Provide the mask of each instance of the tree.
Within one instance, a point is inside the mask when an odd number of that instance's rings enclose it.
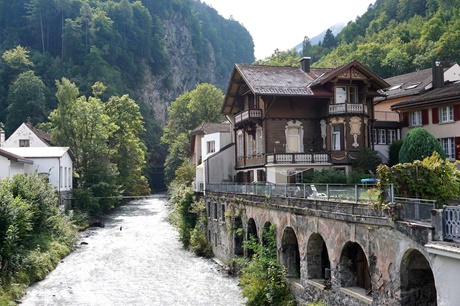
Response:
[[[175,171],[188,156],[189,150],[189,142],[188,140],[189,132],[199,125],[205,122],[221,122],[223,119],[220,109],[223,98],[222,91],[210,84],[199,84],[193,91],[185,93],[172,102],[170,109],[168,111],[169,118],[166,125],[163,130],[163,134],[161,141],[168,146],[168,155],[165,162],[165,181],[170,182],[174,177]]]
[[[356,158],[352,163],[352,167],[355,172],[364,173],[369,173],[369,171],[375,173],[376,167],[382,163],[381,158],[377,155],[377,151],[374,150],[370,148],[362,148],[358,153],[357,157]]]
[[[304,57],[311,56],[311,52],[312,48],[311,42],[308,36],[305,36],[302,45],[302,57]]]
[[[29,51],[20,45],[13,49],[7,50],[6,50],[2,56],[3,59],[10,68],[19,72],[23,72],[29,68],[34,66],[34,65],[29,59]]]
[[[35,76],[34,71],[28,71],[19,75],[10,87],[8,93],[8,112],[6,118],[6,130],[11,133],[13,131],[21,124],[30,118],[32,122],[37,123],[42,122],[45,118],[46,114],[45,105],[45,99],[44,92],[45,86],[39,77]]]
[[[283,51],[276,49],[273,54],[269,57],[263,60],[259,60],[254,63],[258,65],[281,66],[285,66],[298,67],[299,63],[300,57],[298,53],[295,49]]]
[[[390,167],[399,163],[399,154],[401,147],[403,143],[403,140],[394,140],[389,147],[389,158],[388,163]]]
[[[117,167],[119,172],[118,183],[123,189],[125,195],[136,195],[149,194],[150,191],[146,177],[143,174],[143,169],[146,163],[146,147],[140,138],[141,134],[145,131],[143,119],[140,113],[138,105],[127,95],[120,97],[113,96],[104,104],[105,108],[105,112],[109,117],[111,123],[116,126],[114,132],[110,135],[108,140],[109,144],[111,159]]]
[[[328,29],[326,32],[322,42],[322,46],[325,48],[329,48],[331,49],[336,47],[337,45],[337,43],[334,35],[332,32],[332,30]]]
[[[431,133],[422,128],[415,128],[409,132],[402,145],[399,154],[399,163],[410,163],[416,160],[422,160],[427,157],[432,155],[434,151],[438,153],[443,160],[445,157],[445,153],[441,145]]]

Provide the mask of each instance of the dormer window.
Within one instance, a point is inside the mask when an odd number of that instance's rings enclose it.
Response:
[[[352,103],[358,103],[358,90],[356,86],[336,86],[335,89],[335,104]]]
[[[405,88],[406,90],[410,89],[414,89],[415,88],[422,83],[420,82],[415,82],[417,83],[413,83],[408,86]]]
[[[399,89],[402,89],[402,87],[404,83],[400,83],[400,84],[393,85],[393,86],[386,90],[389,91],[395,90]]]
[[[20,139],[19,142],[19,147],[30,147],[30,140],[28,139]]]

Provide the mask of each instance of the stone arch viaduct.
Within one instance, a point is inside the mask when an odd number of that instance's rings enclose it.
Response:
[[[424,246],[432,237],[432,227],[402,222],[394,222],[384,210],[376,209],[370,204],[362,204],[282,197],[272,197],[213,192],[205,196],[208,219],[208,238],[212,245],[215,256],[228,263],[236,256],[251,256],[243,246],[243,241],[253,237],[262,243],[263,230],[273,224],[276,228],[276,238],[278,259],[287,269],[292,288],[299,302],[323,301],[330,305],[437,305],[436,277],[432,268],[432,255],[427,253]]]

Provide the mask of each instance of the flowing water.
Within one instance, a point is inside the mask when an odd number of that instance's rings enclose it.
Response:
[[[238,285],[238,279],[226,275],[213,261],[197,257],[181,248],[177,233],[165,219],[167,212],[167,200],[159,197],[154,199],[134,201],[120,208],[106,219],[105,228],[91,229],[85,232],[79,242],[79,247],[62,261],[44,280],[31,286],[22,301],[22,305],[78,305],[103,306],[118,305],[122,306],[133,305],[147,306],[152,305],[226,305],[243,305],[244,301],[241,297],[241,291]]]

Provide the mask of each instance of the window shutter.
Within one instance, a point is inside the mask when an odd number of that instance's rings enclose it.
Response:
[[[455,105],[453,106],[454,110],[454,121],[456,121],[460,120],[460,105]]]
[[[344,125],[342,124],[340,124],[340,150],[344,150],[345,149],[344,142],[346,136],[344,132]]]
[[[456,160],[460,160],[460,137],[455,137],[455,158]]]
[[[408,112],[404,112],[402,115],[402,119],[403,127],[408,127],[409,125],[409,114]]]
[[[435,124],[439,123],[439,108],[433,108],[431,109],[432,115],[432,123]]]
[[[427,125],[429,124],[428,115],[428,111],[429,110],[426,109],[422,110],[422,125]]]

